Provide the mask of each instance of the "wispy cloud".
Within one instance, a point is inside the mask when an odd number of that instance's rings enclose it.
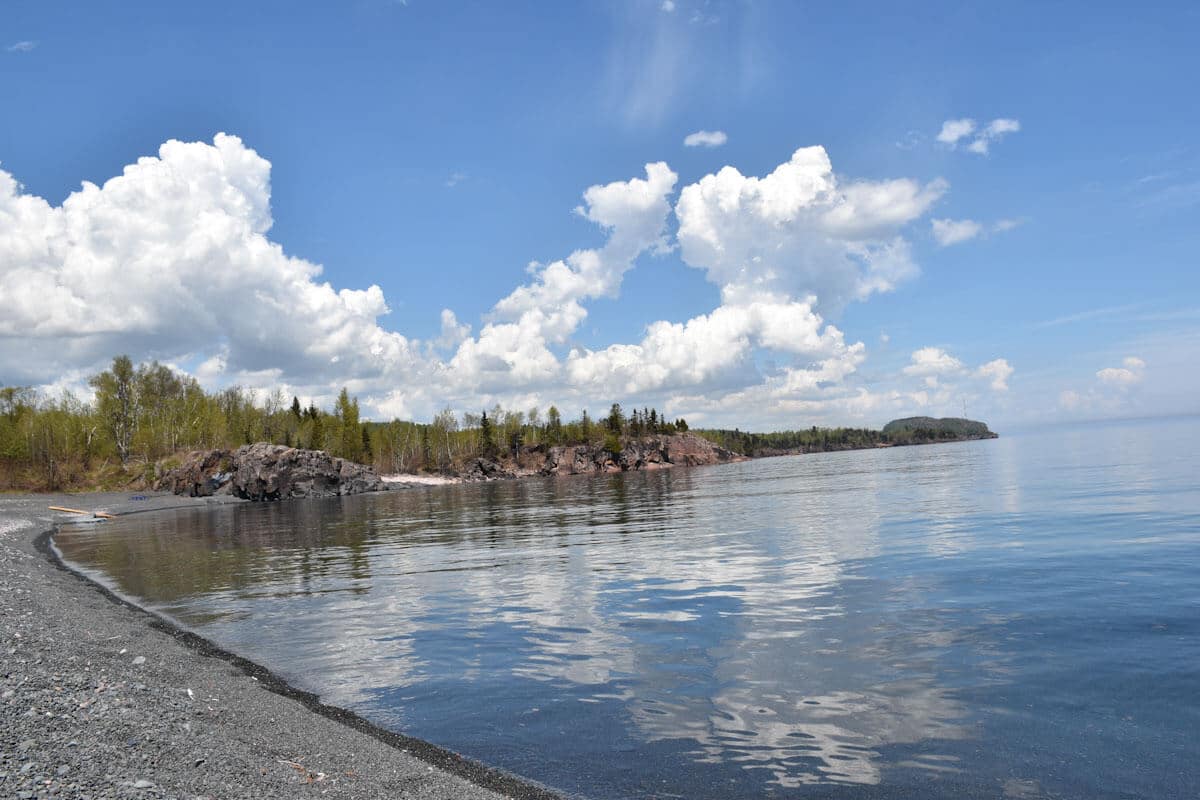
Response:
[[[1019,120],[1010,118],[997,118],[980,127],[976,120],[969,118],[945,120],[935,140],[955,150],[961,144],[965,144],[965,149],[970,152],[986,156],[991,145],[1009,134],[1018,132],[1022,129]]]
[[[1139,303],[1091,309],[1036,323],[1032,327],[1036,329],[1054,327],[1094,319],[1118,315],[1135,310],[1144,305]]]
[[[943,247],[967,241],[979,235],[983,230],[983,226],[974,220],[966,219],[962,220],[940,219],[932,219],[931,224],[932,234],[939,245]]]
[[[896,147],[903,150],[911,150],[922,144],[926,139],[926,135],[916,130],[909,130],[903,137],[895,142]]]
[[[965,118],[945,121],[940,132],[936,137],[937,141],[954,147],[961,140],[971,135],[976,130],[976,123],[973,119]]]
[[[38,45],[38,41],[27,40],[24,40],[13,43],[5,48],[8,53],[26,53],[35,49]]]
[[[722,131],[712,131],[700,130],[686,136],[683,142],[686,147],[697,147],[714,148],[725,144],[728,140],[727,134]]]
[[[445,187],[452,188],[465,181],[469,176],[465,173],[456,171],[450,175],[448,179],[445,182]]]
[[[945,219],[931,219],[931,231],[938,244],[943,247],[949,246],[967,241],[980,236],[1006,232],[1015,228],[1022,224],[1022,219],[1003,219],[989,225],[968,219],[959,220]]]

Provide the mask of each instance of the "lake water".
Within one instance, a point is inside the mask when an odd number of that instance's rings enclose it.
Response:
[[[135,600],[367,718],[573,794],[593,798],[907,797],[1192,798],[1200,790],[1200,420],[1079,427],[981,442],[777,458],[699,469],[416,489],[374,496],[145,514],[60,533],[56,542],[68,559]]]

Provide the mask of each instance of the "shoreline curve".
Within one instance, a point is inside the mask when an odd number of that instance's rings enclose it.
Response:
[[[27,544],[59,574],[69,575],[90,592],[104,598],[108,603],[133,612],[145,627],[165,634],[192,653],[204,658],[219,660],[234,667],[236,675],[249,677],[259,686],[280,697],[297,702],[308,712],[382,743],[400,759],[409,755],[427,766],[432,780],[436,771],[465,781],[480,789],[517,800],[564,800],[565,796],[537,783],[473,760],[429,742],[384,728],[347,709],[322,702],[319,695],[293,686],[266,667],[243,657],[177,624],[165,616],[141,606],[64,561],[52,540],[65,520],[51,522],[48,528],[45,521],[7,531]],[[188,502],[173,502],[173,497],[157,507],[115,510],[117,516],[165,511],[192,505]],[[41,504],[56,496],[21,495],[17,498],[0,498]],[[430,794],[418,790],[418,796],[459,796],[453,787],[445,787],[449,794],[435,790]],[[0,761],[7,761],[9,743],[0,738]],[[250,786],[242,786],[247,796],[268,797]],[[401,790],[384,796],[407,796],[408,792]],[[4,505],[0,505],[0,523],[4,516]],[[37,620],[34,624],[45,624],[47,620]],[[89,495],[75,495],[77,500]],[[17,748],[30,742],[26,739]]]

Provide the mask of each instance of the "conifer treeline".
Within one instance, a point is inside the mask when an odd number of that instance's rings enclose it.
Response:
[[[728,450],[750,457],[775,455],[786,453],[804,453],[864,449],[878,446],[918,444],[956,440],[988,432],[985,424],[963,420],[929,420],[945,427],[915,426],[897,426],[893,422],[883,431],[865,428],[819,428],[814,426],[808,429],[760,433],[718,429],[694,431],[699,435]],[[956,422],[965,423],[959,426],[947,425]]]
[[[338,456],[370,464],[383,473],[452,469],[470,457],[515,453],[523,446],[600,443],[619,453],[621,437],[671,433],[687,429],[686,420],[664,420],[656,409],[644,408],[626,415],[616,403],[598,423],[585,409],[576,420],[567,421],[556,407],[518,411],[495,407],[477,414],[467,413],[460,418],[447,408],[427,424],[396,420],[386,423],[360,422],[358,401],[343,388],[332,410],[323,410],[277,391],[265,394],[235,386],[209,394],[194,379],[155,362],[135,367],[127,356],[116,357],[110,369],[90,379],[95,398],[90,404],[68,393],[54,399],[22,387],[0,387],[0,489],[119,488],[138,478],[149,478],[156,461],[188,450],[227,448],[260,441],[324,450]]]
[[[890,438],[877,430],[862,428],[819,428],[814,426],[808,429],[767,433],[753,433],[736,430],[700,430],[696,432],[718,445],[737,453],[748,456],[766,455],[783,452],[821,452],[834,450],[862,449],[890,443]]]

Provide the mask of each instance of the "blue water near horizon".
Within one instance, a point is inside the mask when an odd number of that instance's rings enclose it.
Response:
[[[1200,795],[1200,421],[1179,419],[1065,429],[979,442],[776,458],[698,469],[417,489],[375,496],[134,515],[99,529],[64,529],[55,539],[64,556],[123,593],[338,704],[382,724],[574,794],[589,798],[910,797],[1185,798]]]

